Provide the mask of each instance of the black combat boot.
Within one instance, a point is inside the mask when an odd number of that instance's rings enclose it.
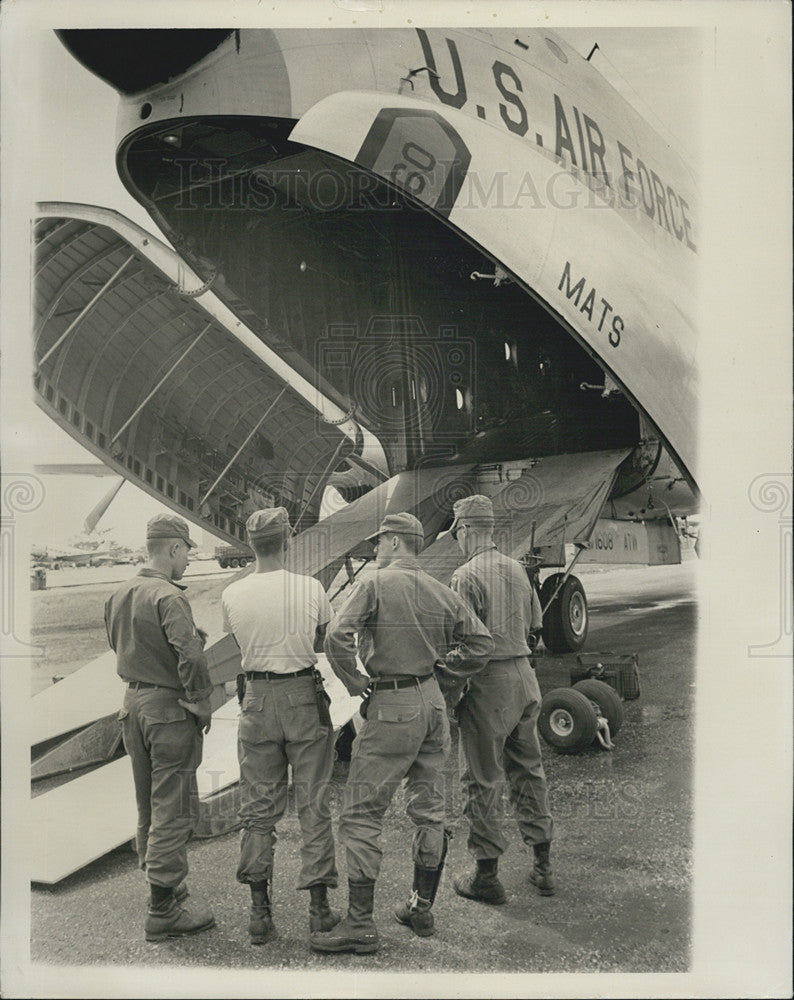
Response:
[[[431,910],[440,880],[442,868],[425,868],[415,864],[414,869],[413,891],[410,899],[395,911],[395,917],[401,923],[410,927],[419,936],[430,936],[434,934],[434,918]]]
[[[542,896],[549,896],[555,894],[555,887],[550,864],[550,841],[533,845],[534,857],[534,865],[528,877]]]
[[[310,945],[313,950],[321,952],[353,952],[357,954],[368,954],[376,952],[379,946],[378,932],[373,919],[374,897],[374,880],[353,881],[349,880],[349,900],[347,916],[331,930],[323,932],[313,932],[310,937]]]
[[[491,859],[477,859],[476,864],[476,870],[470,875],[454,878],[454,890],[460,896],[494,905],[499,905],[506,902],[506,896],[504,888],[497,876],[498,858]]]
[[[150,884],[151,895],[148,913],[145,925],[145,939],[149,942],[155,942],[172,937],[178,937],[198,933],[213,926],[215,922],[212,912],[207,907],[198,907],[190,911],[176,900],[173,888]]]
[[[269,883],[267,880],[262,882],[250,883],[251,901],[251,906],[249,926],[249,934],[252,945],[262,945],[274,935],[274,928],[271,913],[271,905],[269,895]]]
[[[310,932],[321,932],[330,930],[340,922],[342,916],[331,909],[328,902],[327,891],[327,884],[317,884],[309,887],[310,896],[309,917],[309,926]]]

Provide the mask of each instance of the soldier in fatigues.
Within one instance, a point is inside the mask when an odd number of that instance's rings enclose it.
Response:
[[[183,882],[188,869],[186,846],[198,817],[196,771],[202,756],[203,732],[209,732],[211,718],[210,697],[212,687],[203,650],[205,636],[195,626],[190,607],[179,582],[187,566],[189,549],[194,546],[186,522],[175,515],[157,515],[147,523],[148,564],[112,594],[105,604],[105,620],[109,644],[117,655],[117,672],[128,684],[121,713],[124,745],[131,760],[138,812],[136,841],[139,860],[149,880],[151,896],[145,931],[147,942],[199,932],[214,925],[213,913],[202,907],[189,909],[181,903],[188,894]]]
[[[302,832],[301,869],[297,889],[309,891],[309,931],[331,929],[341,918],[328,907],[327,889],[338,884],[328,795],[334,757],[334,735],[314,646],[320,647],[332,610],[321,584],[313,578],[288,572],[283,567],[290,527],[285,507],[255,511],[246,523],[249,542],[256,555],[256,572],[227,586],[222,595],[225,631],[233,633],[240,647],[246,682],[239,727],[238,752],[240,764],[241,820],[243,828],[237,880],[250,886],[251,902],[249,933],[253,945],[263,945],[273,934],[270,893],[277,825],[287,807],[288,785],[287,766],[291,765],[296,808]]]
[[[413,842],[414,891],[409,903],[397,911],[396,918],[422,936],[433,934],[432,904],[438,885],[445,848],[443,776],[442,769],[450,744],[448,714],[440,685],[453,688],[485,662],[494,645],[488,632],[462,599],[422,571],[415,558],[424,543],[422,524],[408,512],[386,516],[375,536],[378,572],[357,584],[329,628],[325,648],[333,668],[352,695],[371,691],[365,708],[366,720],[354,743],[339,825],[339,835],[346,848],[350,901],[346,918],[331,932],[311,934],[311,947],[317,951],[371,953],[380,946],[373,916],[374,888],[383,855],[379,843],[384,815],[401,780],[406,777],[407,813],[417,827]],[[359,637],[358,652],[370,677],[357,670],[355,634]]]
[[[544,896],[554,892],[549,856],[553,827],[537,729],[541,695],[530,657],[529,635],[537,625],[539,605],[524,568],[517,561],[500,553],[493,542],[494,516],[490,499],[480,494],[459,500],[453,507],[454,519],[451,530],[467,560],[454,574],[450,587],[466,600],[491,631],[495,646],[486,667],[470,679],[457,710],[465,769],[462,775],[465,798],[464,812],[469,822],[468,848],[477,865],[473,874],[454,880],[455,892],[464,897],[494,904],[505,903],[505,891],[497,875],[498,859],[508,845],[502,831],[501,790],[506,776],[522,840],[534,851],[534,866],[529,879]]]

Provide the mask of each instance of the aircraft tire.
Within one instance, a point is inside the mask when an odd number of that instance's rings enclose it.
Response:
[[[591,745],[596,738],[597,726],[597,718],[595,710],[588,697],[572,688],[558,688],[547,693],[542,699],[538,724],[538,730],[545,741],[559,753],[566,754],[577,753]]]
[[[615,689],[605,682],[592,678],[587,678],[575,684],[572,689],[580,692],[597,705],[600,713],[609,723],[610,736],[614,736],[618,732],[622,725],[624,717],[623,704]]]
[[[579,579],[570,575],[543,617],[543,637],[546,648],[552,653],[561,653],[577,651],[583,647],[587,636],[589,620],[585,591]],[[541,606],[545,606],[556,587],[562,574],[553,574],[542,583],[540,595]]]

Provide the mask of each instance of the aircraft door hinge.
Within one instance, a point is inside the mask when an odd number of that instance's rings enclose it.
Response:
[[[581,382],[579,387],[581,391],[594,390],[600,390],[602,397],[606,398],[613,393],[617,393],[622,392],[620,388],[605,372],[603,385],[593,384],[586,382]]]
[[[513,279],[506,271],[497,265],[495,265],[495,272],[492,274],[485,274],[477,271],[473,271],[470,276],[471,280],[476,280],[480,279],[493,280],[494,286],[498,286],[504,283],[510,283]]]

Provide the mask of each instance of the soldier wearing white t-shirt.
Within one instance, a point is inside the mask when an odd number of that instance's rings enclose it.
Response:
[[[318,670],[315,644],[319,647],[331,614],[328,597],[316,579],[285,571],[284,562],[290,527],[287,511],[281,507],[254,512],[246,523],[249,542],[256,555],[256,572],[227,586],[222,596],[225,631],[233,633],[240,647],[246,682],[238,735],[242,834],[237,880],[250,886],[252,902],[249,930],[252,944],[264,944],[273,934],[270,893],[277,822],[285,812],[288,792],[288,763],[292,768],[295,802],[302,833],[301,872],[297,888],[310,891],[310,931],[329,930],[341,919],[328,906],[327,889],[338,884],[328,793],[333,764],[334,736]]]

